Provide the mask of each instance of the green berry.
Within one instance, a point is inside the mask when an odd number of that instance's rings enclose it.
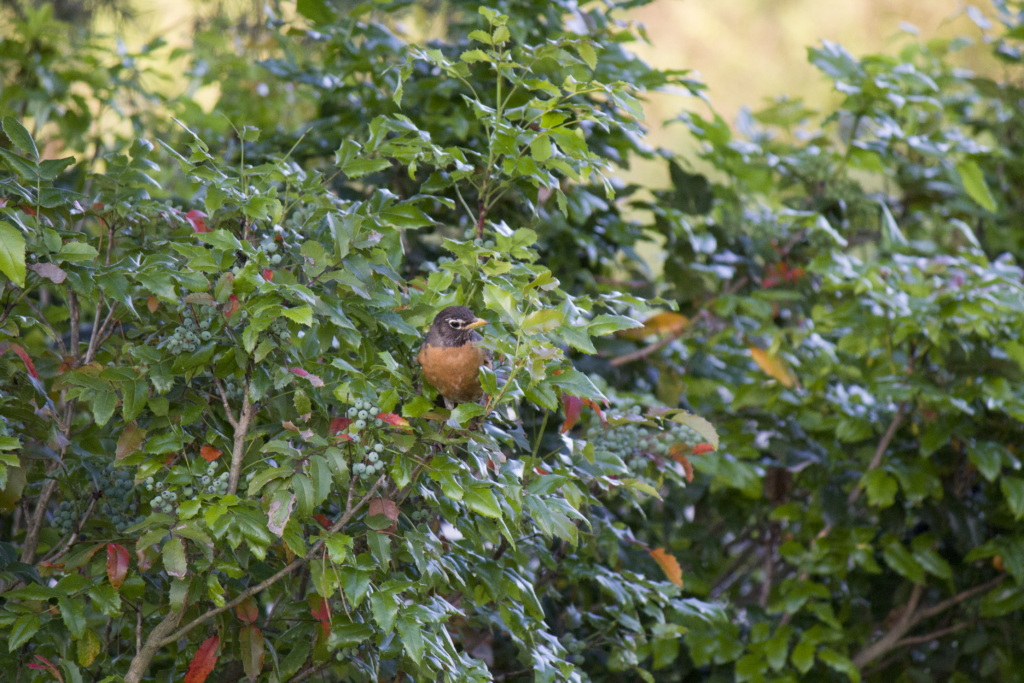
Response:
[[[378,428],[382,426],[383,425],[383,421],[379,418],[374,420],[374,426]]]
[[[357,430],[361,430],[365,428],[366,426],[366,421],[362,419],[359,419],[355,421],[354,425]]]
[[[374,445],[374,451],[379,454],[383,452],[384,448],[383,444],[378,443]]]
[[[348,409],[347,414],[350,419],[356,417],[359,411],[354,407]]]
[[[282,259],[281,255],[279,254],[274,254],[271,258],[271,262],[273,265],[277,265],[281,263]]]
[[[365,421],[369,416],[369,415],[368,411],[364,409],[365,410],[359,410],[357,414],[359,419]]]

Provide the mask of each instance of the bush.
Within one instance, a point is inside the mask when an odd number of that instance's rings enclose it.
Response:
[[[653,71],[623,47],[642,32],[600,10],[543,0],[479,9],[469,2],[445,5],[446,41],[407,46],[396,31],[410,6],[300,3],[301,15],[256,29],[212,19],[187,57],[195,81],[222,85],[217,114],[208,115],[186,97],[163,99],[128,78],[102,91],[114,103],[136,87],[177,115],[172,126],[144,107],[134,113],[140,138],[122,143],[91,120],[87,136],[5,103],[0,270],[4,275],[0,399],[4,523],[0,554],[7,667],[25,677],[158,679],[299,681],[316,673],[332,680],[659,680],[982,679],[1012,672],[1024,578],[1019,521],[1024,514],[1024,480],[1018,475],[1024,362],[1017,212],[1017,89],[952,67],[960,41],[907,41],[898,55],[858,58],[829,42],[808,53],[844,99],[823,117],[784,97],[731,129],[719,116],[685,112],[676,123],[701,144],[701,167],[644,145],[640,100],[648,89],[703,90],[686,72]],[[503,362],[480,376],[489,398],[446,411],[414,362],[423,329],[442,307],[463,302],[490,321],[484,341]],[[664,159],[673,187],[644,193],[610,173],[638,156]],[[1018,61],[1019,9],[1000,3],[991,43],[999,60]],[[55,141],[95,161],[40,160],[36,148]],[[8,43],[3,57],[27,65],[39,55],[40,42]],[[23,68],[12,101],[46,100]],[[51,64],[71,81],[82,53],[70,51]],[[665,265],[657,274],[637,246],[655,240]]]

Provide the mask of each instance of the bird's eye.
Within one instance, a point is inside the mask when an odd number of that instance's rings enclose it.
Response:
[[[463,321],[459,319],[449,319],[448,321],[449,325],[455,329],[462,329],[463,325]]]

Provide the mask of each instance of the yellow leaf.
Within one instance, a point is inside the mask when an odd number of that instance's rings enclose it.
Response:
[[[677,559],[663,548],[657,548],[648,551],[653,560],[654,559],[664,572],[669,581],[680,587],[683,587],[682,571]]]
[[[618,334],[622,337],[635,340],[642,340],[649,336],[680,332],[688,326],[690,321],[687,317],[681,314],[672,312],[664,312],[656,314],[645,321],[643,327],[619,331]]]
[[[77,642],[78,658],[79,664],[84,667],[89,667],[93,662],[102,649],[102,643],[92,630],[87,629],[85,635]]]
[[[787,388],[792,388],[796,383],[796,379],[782,359],[771,355],[760,349],[752,346],[750,350],[752,357],[759,367],[768,375],[777,380]]]

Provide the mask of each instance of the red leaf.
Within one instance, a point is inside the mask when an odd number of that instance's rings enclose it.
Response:
[[[351,441],[352,439],[349,435],[345,433],[352,422],[352,420],[346,417],[337,417],[332,419],[329,429],[331,435],[345,441]]]
[[[216,653],[218,649],[220,640],[218,636],[214,636],[202,642],[196,654],[190,663],[186,674],[184,678],[184,683],[203,683],[214,668],[219,657]]]
[[[311,608],[311,613],[317,620],[324,621],[329,621],[331,617],[331,613],[328,601],[320,596],[312,595],[309,597],[309,601]]]
[[[385,423],[394,426],[404,428],[409,427],[408,421],[394,413],[381,413],[376,416],[376,418],[380,419]]]
[[[273,281],[274,273],[271,269],[264,269],[263,276],[266,281]]]
[[[536,473],[539,475],[547,475],[551,474],[551,472],[538,466],[534,468]]]
[[[54,664],[53,664],[46,658],[39,655],[34,655],[36,659],[41,661],[44,664],[28,663],[27,666],[32,669],[39,670],[47,670],[61,682],[59,683],[63,683],[63,679],[59,671]]]
[[[701,455],[715,450],[714,445],[707,443],[702,443],[694,446],[693,445],[692,452],[693,455]]]
[[[4,352],[9,349],[18,355],[22,360],[30,376],[34,379],[39,379],[39,376],[31,359],[26,351],[19,345],[7,342],[0,342],[0,355],[3,355]]]
[[[185,219],[192,227],[195,233],[208,233],[213,231],[206,226],[204,219],[209,216],[202,212],[194,209],[185,214]]]
[[[318,376],[308,372],[301,368],[297,367],[292,367],[289,372],[309,380],[313,387],[319,388],[324,386],[323,380]]]
[[[106,546],[107,554],[107,576],[112,586],[116,589],[120,587],[124,581],[128,571],[130,558],[128,550],[124,547],[118,544],[111,543]]]
[[[311,608],[311,613],[320,623],[323,633],[324,638],[329,637],[331,630],[331,613],[330,606],[327,600],[319,596],[311,595],[309,601]]]
[[[563,394],[562,399],[566,416],[565,420],[559,431],[564,434],[571,430],[579,420],[584,401],[578,397],[572,396],[568,394]]]
[[[238,617],[247,624],[253,624],[258,617],[259,613],[258,608],[255,601],[251,597],[236,606],[235,610]]]
[[[19,205],[19,209],[26,214],[34,217],[38,215],[35,210],[29,206],[25,205]]]
[[[326,515],[322,514],[316,514],[312,516],[323,528],[328,529],[331,525],[329,520]]]
[[[200,452],[201,457],[208,462],[212,462],[222,455],[222,451],[208,444],[206,444],[201,447]]]

